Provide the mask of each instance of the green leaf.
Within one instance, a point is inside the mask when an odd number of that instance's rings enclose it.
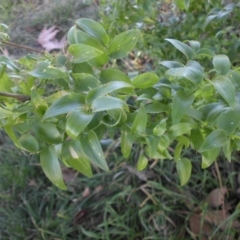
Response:
[[[11,116],[13,113],[10,111],[6,110],[2,108],[0,108],[0,120]]]
[[[64,142],[62,145],[61,153],[61,157],[63,160],[63,161],[68,163],[69,165],[70,166],[79,172],[89,177],[93,176],[92,175],[92,171],[91,167],[90,160],[86,157],[81,148],[80,142],[77,140],[71,140]]]
[[[169,108],[168,110],[168,106],[156,101],[153,101],[152,103],[145,105],[146,112],[149,113],[155,113],[168,112]]]
[[[50,144],[54,144],[58,143],[62,141],[62,137],[59,131],[54,124],[50,123],[38,123],[33,126],[33,131],[37,138],[38,138],[42,141]]]
[[[205,56],[211,58],[213,58],[215,55],[215,53],[209,49],[205,48],[202,48],[200,49],[196,52],[197,57],[198,56]]]
[[[132,127],[132,131],[133,133],[137,133],[140,134],[145,133],[146,129],[147,123],[148,118],[147,113],[143,104],[142,103],[133,122]]]
[[[234,87],[232,83],[227,77],[223,76],[218,76],[217,78],[212,81],[211,82],[214,87],[216,90],[223,98],[231,107],[234,107],[235,103],[235,92]]]
[[[135,46],[137,42],[140,35],[140,31],[135,29],[133,30],[129,30],[119,34],[113,39],[109,46],[108,51],[110,57],[116,59],[125,57]]]
[[[209,23],[217,17],[217,15],[215,14],[213,15],[209,15],[206,19],[203,25],[203,30],[205,30],[205,29]]]
[[[67,39],[70,45],[75,44],[85,44],[98,49],[101,51],[104,51],[104,47],[102,45],[97,39],[93,37],[89,34],[82,31],[76,28],[76,26],[74,26],[68,31],[67,38]]]
[[[224,155],[229,162],[231,162],[231,156],[233,149],[233,147],[230,140],[229,140],[226,145],[223,146],[223,151]]]
[[[130,80],[125,73],[119,70],[115,69],[106,69],[102,71],[100,75],[100,80],[103,84],[115,81],[121,81],[131,84],[131,81]]]
[[[183,143],[179,142],[178,142],[174,150],[174,159],[177,161],[181,160],[180,159],[183,146]]]
[[[93,131],[89,131],[88,134],[80,135],[80,141],[81,147],[84,153],[91,162],[97,166],[105,171],[109,171],[109,169],[102,150],[100,143],[97,136]]]
[[[31,76],[42,79],[58,79],[68,77],[68,73],[63,69],[54,67],[50,65],[46,62],[39,62],[36,67],[33,71],[29,72],[28,72]]]
[[[151,87],[159,81],[159,77],[155,74],[148,72],[146,73],[144,73],[139,75],[132,80],[132,83],[135,88],[149,88]]]
[[[19,72],[19,70],[15,64],[9,57],[5,56],[0,56],[0,63],[4,65],[6,65],[7,68],[15,72]]]
[[[122,100],[121,99],[107,96],[103,96],[103,97],[98,98],[94,100],[91,106],[93,112],[97,112],[110,110],[122,108],[126,109],[128,112],[128,105]]]
[[[39,148],[39,145],[37,141],[33,136],[29,134],[24,134],[26,135],[22,135],[19,139],[19,141],[18,139],[20,145],[22,149],[27,151],[31,153],[35,153],[38,152]]]
[[[88,94],[86,98],[86,103],[90,103],[94,100],[105,95],[118,90],[123,89],[131,89],[134,87],[130,84],[125,82],[119,81],[112,81],[114,82],[110,82],[104,85],[102,85],[96,88],[91,90]],[[125,90],[120,90],[123,91]]]
[[[156,126],[153,130],[153,134],[159,136],[161,136],[165,133],[166,129],[166,122],[167,118],[163,119],[162,119],[158,125],[156,125]]]
[[[11,140],[12,140],[16,147],[21,148],[21,147],[17,138],[13,130],[12,126],[6,126],[5,125],[4,130],[7,134]]]
[[[138,171],[142,171],[147,167],[148,163],[148,159],[149,158],[145,157],[141,152],[140,155],[138,159],[137,166],[138,167],[136,167]]]
[[[109,38],[105,30],[101,24],[93,20],[85,18],[81,18],[81,19],[76,20],[76,24],[83,30],[89,34],[97,39],[105,45],[107,45],[109,40]]]
[[[60,164],[58,160],[57,154],[55,149],[54,146],[49,146],[51,147],[45,148],[40,152],[40,160],[42,168],[45,174],[51,182],[61,189],[66,190],[66,187],[63,181],[63,179]]]
[[[201,167],[204,169],[208,167],[216,160],[217,160],[217,158],[220,152],[221,148],[214,148],[212,149],[201,153],[202,155],[202,162]]]
[[[214,131],[207,136],[199,150],[199,152],[202,152],[207,151],[212,149],[221,147],[225,145],[228,141],[229,139],[225,131],[221,129],[218,129]]]
[[[192,167],[191,161],[190,160],[186,158],[181,158],[183,159],[178,160],[176,166],[178,175],[180,180],[180,184],[181,186],[185,185],[188,181],[191,175]]]
[[[131,152],[132,146],[136,138],[134,134],[132,133],[131,132],[127,127],[123,127],[121,131],[121,150],[124,157],[124,158],[128,158]]]
[[[229,72],[231,65],[229,58],[225,55],[215,55],[213,59],[213,64],[215,71],[216,69],[217,74],[224,75],[225,75]]]
[[[226,111],[222,112],[218,118],[217,119],[217,125],[219,129],[223,129],[227,134],[233,133],[238,126],[240,121],[240,109],[239,107],[234,109],[229,109]]]
[[[194,128],[196,128],[196,125],[191,123],[176,123],[178,124],[173,124],[169,129],[170,138],[171,138],[175,139],[174,138],[182,135],[187,133]]]
[[[88,92],[93,89],[99,87],[101,83],[100,82],[97,78],[90,74],[84,73],[76,73],[72,75],[73,79],[73,83],[72,87],[74,91],[81,93]]]
[[[173,124],[178,123],[182,118],[188,110],[192,104],[194,100],[194,95],[192,94],[186,94],[184,90],[183,89],[179,89],[175,95],[173,99],[172,110],[172,120]]]
[[[149,136],[145,137],[146,142],[148,147],[148,153],[149,157],[154,158],[154,155],[155,157],[158,151],[158,149],[159,137],[157,136],[151,135],[147,135]]]
[[[82,63],[90,60],[94,58],[98,57],[98,56],[103,54],[103,52],[98,49],[85,44],[73,44],[69,46],[68,50],[71,55],[70,61],[74,63]]]
[[[193,50],[186,44],[177,40],[173,39],[167,39],[169,38],[165,39],[166,41],[170,42],[173,46],[184,54],[187,58],[189,60],[193,58],[195,54]]]
[[[198,151],[202,144],[203,144],[204,140],[203,136],[200,130],[201,129],[192,129],[191,131],[190,138],[193,144],[193,145],[197,151]]]
[[[203,79],[203,74],[199,69],[191,67],[182,67],[180,68],[174,68],[167,70],[166,74],[173,77],[180,77],[185,78],[189,80],[195,85],[196,85],[200,84]]]
[[[66,133],[72,138],[76,138],[86,127],[93,118],[94,114],[87,111],[83,108],[78,108],[80,109],[75,109],[69,116],[66,123]]]
[[[106,53],[104,48],[100,42],[95,38],[90,35],[89,34],[77,29],[76,26],[73,26],[69,31],[67,35],[68,42],[71,44],[85,44],[95,48],[103,52],[102,54],[97,57],[90,60],[89,61],[88,63],[92,66],[101,67],[108,61],[108,56]]]
[[[168,68],[177,68],[185,66],[181,63],[176,61],[161,61],[158,63]]]
[[[85,103],[85,99],[84,95],[75,93],[72,93],[62,97],[53,103],[48,109],[45,113],[43,117],[43,120],[47,119],[47,118],[59,116],[59,115],[68,113],[73,111],[77,108],[83,107]]]

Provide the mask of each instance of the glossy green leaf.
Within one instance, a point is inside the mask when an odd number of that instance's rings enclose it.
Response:
[[[185,185],[188,181],[191,175],[192,167],[191,161],[190,160],[186,158],[181,158],[183,159],[178,160],[176,164],[177,172],[180,180],[180,184],[181,186]]]
[[[235,92],[234,87],[232,83],[227,77],[223,76],[218,76],[217,78],[212,81],[211,82],[214,87],[216,90],[223,98],[231,107],[234,107],[235,103]]]
[[[88,134],[86,134],[80,135],[80,141],[81,147],[84,153],[89,160],[94,164],[105,171],[109,171],[109,169],[103,152],[99,141],[97,136],[93,131],[89,131]]]
[[[35,153],[38,152],[39,148],[39,145],[36,139],[36,138],[31,135],[27,134],[23,135],[19,138],[19,141],[18,139],[20,145],[22,149],[27,151],[31,153]]]
[[[142,104],[139,109],[135,118],[132,125],[132,131],[133,133],[137,133],[140,134],[145,133],[148,119],[147,113],[145,109],[145,106]]]
[[[89,177],[93,176],[92,175],[92,171],[91,167],[90,160],[86,157],[81,148],[80,142],[77,140],[70,140],[68,141],[67,141],[62,144],[61,153],[61,157],[63,160],[63,161],[68,163],[69,165],[70,166],[79,172]]]
[[[146,157],[141,153],[138,159],[137,166],[136,167],[138,171],[142,171],[147,167],[148,163],[148,158]]]
[[[161,61],[158,63],[168,68],[177,68],[185,66],[181,63],[176,61]]]
[[[6,110],[2,108],[0,108],[0,119],[3,119],[9,117],[13,114],[11,111]]]
[[[84,73],[76,73],[72,75],[73,79],[72,87],[75,92],[84,93],[84,92],[88,92],[93,89],[99,87],[101,83],[100,82],[97,78],[90,74]]]
[[[229,58],[225,55],[215,55],[213,59],[213,64],[215,71],[216,69],[217,74],[224,75],[225,75],[229,72],[231,65]]]
[[[202,162],[201,167],[204,169],[208,167],[215,161],[216,161],[221,149],[222,148],[214,148],[212,149],[211,149],[207,151],[201,153],[202,155]]]
[[[74,63],[82,63],[90,60],[94,58],[98,57],[98,56],[103,54],[103,51],[101,51],[98,49],[85,44],[73,44],[69,46],[68,50],[71,55],[70,61]]]
[[[168,75],[174,77],[178,77],[185,78],[189,80],[195,85],[196,85],[200,84],[203,79],[203,73],[196,68],[190,67],[183,67],[179,68],[176,68],[170,69],[165,73]]]
[[[196,128],[198,129],[192,129],[191,131],[190,138],[192,142],[195,149],[198,150],[199,150],[199,149],[203,143],[204,141],[203,135],[202,134],[200,130],[201,129]]]
[[[181,160],[180,159],[183,146],[184,145],[180,142],[178,142],[174,149],[174,159],[177,161]]]
[[[86,98],[86,102],[89,103],[90,103],[94,100],[105,95],[110,93],[121,89],[121,92],[125,91],[122,89],[131,89],[134,87],[130,84],[125,82],[119,81],[112,81],[114,82],[110,82],[104,85],[102,85],[96,88],[91,90],[88,94]]]
[[[197,57],[198,56],[205,56],[211,58],[213,58],[215,55],[215,53],[209,49],[205,48],[202,48],[200,49],[196,52]]]
[[[168,112],[169,108],[168,110],[168,106],[162,103],[155,101],[152,102],[152,103],[145,105],[146,112],[149,113],[155,113]]]
[[[203,30],[205,30],[205,29],[211,21],[215,19],[217,16],[216,14],[212,15],[209,15],[206,19],[203,25]]]
[[[148,156],[151,158],[155,158],[153,157],[157,154],[158,150],[159,137],[154,135],[149,135],[145,137],[145,138],[147,144],[148,150]]]
[[[223,146],[223,151],[224,155],[229,162],[231,162],[231,156],[233,149],[233,147],[230,140]]]
[[[199,152],[202,152],[207,151],[212,149],[221,147],[225,145],[228,141],[229,139],[225,131],[221,129],[217,129],[208,135],[205,139],[202,145],[199,150]]]
[[[165,39],[167,41],[171,43],[174,47],[180,51],[186,56],[188,60],[193,58],[195,54],[193,50],[186,44],[177,40],[173,39],[167,39],[169,38]]]
[[[39,62],[36,67],[33,71],[27,73],[30,75],[37,78],[44,79],[58,79],[68,77],[68,73],[63,69],[51,66],[49,63],[45,62]]]
[[[70,45],[75,44],[83,44],[88,45],[95,48],[99,49],[100,51],[104,51],[104,48],[102,44],[95,38],[89,34],[78,29],[76,28],[78,27],[74,26],[68,31],[67,38],[67,39]]]
[[[121,81],[126,82],[131,84],[131,81],[130,80],[125,73],[119,70],[115,69],[106,69],[102,71],[100,75],[100,81],[104,84],[115,81]]]
[[[77,108],[83,107],[85,103],[85,97],[81,94],[72,93],[62,97],[56,101],[50,106],[46,112],[43,117],[43,120],[47,119],[47,118],[59,116],[59,115],[68,113],[73,111]]]
[[[37,138],[38,138],[42,141],[51,144],[58,143],[62,141],[62,137],[59,131],[54,124],[50,123],[38,123],[34,125],[32,129]]]
[[[109,46],[108,51],[110,57],[116,59],[125,57],[135,46],[137,42],[140,35],[140,31],[135,29],[131,30],[129,30],[119,34],[113,39]]]
[[[97,39],[102,43],[105,45],[107,45],[109,40],[109,38],[105,30],[101,24],[93,20],[85,18],[81,18],[81,19],[76,20],[76,24],[84,31]]]
[[[194,100],[194,95],[192,94],[186,94],[184,90],[183,89],[179,89],[175,95],[173,99],[172,110],[172,120],[173,124],[178,123],[182,118],[185,114],[192,104]]]
[[[3,56],[0,56],[0,63],[6,65],[7,68],[15,72],[19,72],[19,70],[15,63],[8,57],[6,56],[1,55]]]
[[[239,126],[240,118],[240,107],[233,109],[228,109],[228,110],[221,113],[217,120],[217,125],[219,129],[223,129],[225,132],[229,134],[235,131],[235,129]]]
[[[6,126],[5,125],[4,130],[7,134],[11,140],[12,140],[16,147],[17,146],[19,148],[21,148],[18,140],[13,130],[12,126]]]
[[[83,108],[77,108],[79,109],[75,109],[68,117],[66,124],[66,133],[72,138],[76,138],[86,127],[92,119],[94,115],[94,114],[87,111]]]
[[[166,122],[167,118],[163,119],[162,119],[158,125],[156,125],[156,126],[153,130],[153,134],[159,136],[161,136],[165,133],[166,129]]]
[[[93,112],[98,112],[110,110],[122,108],[126,109],[128,112],[128,105],[122,100],[121,99],[108,96],[105,96],[98,98],[94,100],[91,106]]]
[[[123,127],[121,131],[121,150],[124,157],[124,158],[128,158],[131,152],[132,146],[136,138],[134,134],[130,132],[130,131],[127,127]]]
[[[55,148],[53,147],[55,146],[49,146],[51,147],[44,148],[40,153],[40,160],[42,168],[45,174],[51,182],[61,189],[66,190],[66,187],[63,181],[63,179],[60,165]]]
[[[149,88],[151,87],[159,81],[159,77],[156,74],[148,72],[146,73],[144,73],[139,75],[132,80],[132,83],[135,88]]]
[[[196,128],[196,125],[191,123],[176,123],[178,124],[173,124],[169,129],[169,133],[171,138],[174,138],[180,136],[189,132],[194,128]]]

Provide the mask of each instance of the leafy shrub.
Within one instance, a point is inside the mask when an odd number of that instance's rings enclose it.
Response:
[[[232,69],[229,58],[225,55],[217,55],[209,49],[202,47],[200,42],[191,40],[186,43],[171,38],[165,39],[170,49],[174,47],[181,52],[184,56],[182,61],[162,61],[161,65],[169,69],[163,75],[159,76],[152,72],[127,75],[120,70],[104,67],[112,59],[124,58],[133,49],[141,34],[139,30],[134,29],[125,31],[112,38],[107,33],[100,23],[84,18],[77,20],[75,25],[69,31],[67,36],[69,44],[67,54],[55,56],[48,55],[40,56],[29,55],[14,62],[6,56],[0,56],[0,73],[1,77],[0,94],[1,98],[0,117],[0,125],[5,131],[17,147],[31,154],[39,153],[42,167],[45,174],[56,186],[66,189],[62,176],[59,158],[66,167],[71,167],[88,176],[92,176],[92,164],[106,171],[109,169],[102,150],[100,141],[106,132],[112,137],[117,133],[121,134],[121,148],[123,156],[127,159],[130,154],[133,144],[138,143],[141,148],[137,164],[137,169],[142,170],[147,166],[149,158],[158,159],[174,159],[181,185],[185,185],[191,175],[192,163],[184,154],[186,149],[191,148],[199,152],[202,156],[202,167],[206,168],[213,163],[221,151],[230,162],[231,153],[240,147],[239,116],[240,116],[239,87],[240,74],[238,69]],[[204,69],[201,65],[201,56],[207,57],[214,67]],[[2,31],[2,41],[6,41],[6,34]],[[174,145],[174,151],[170,153],[170,146]]]

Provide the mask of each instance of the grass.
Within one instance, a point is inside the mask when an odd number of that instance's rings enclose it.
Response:
[[[9,25],[9,33],[11,42],[18,44],[23,45],[37,49],[41,48],[40,47],[37,42],[38,35],[44,27],[44,26],[49,27],[56,25],[61,31],[58,35],[59,38],[66,34],[69,29],[73,24],[75,20],[81,17],[90,17],[94,19],[98,18],[97,6],[90,0],[86,1],[80,0],[81,1],[69,0],[35,0],[37,1],[20,0],[16,1],[2,0],[0,3],[0,22],[4,23]],[[26,55],[26,50],[9,47],[7,48],[11,56],[19,57],[25,55]]]
[[[147,181],[141,180],[133,167],[136,163],[133,154],[127,163],[123,164],[120,156],[118,147],[109,151],[108,160],[112,171],[108,173],[100,172],[96,168],[94,177],[90,179],[79,175],[72,181],[68,183],[68,191],[59,190],[48,181],[42,172],[37,158],[26,156],[14,148],[2,132],[0,158],[0,200],[1,204],[0,213],[0,239],[42,239],[46,240],[69,239],[99,239],[108,240],[115,239],[123,240],[127,239],[132,240],[162,239],[163,240],[192,239],[188,232],[189,226],[188,219],[196,207],[204,208],[203,200],[207,197],[210,191],[219,186],[218,180],[214,175],[214,166],[207,170],[200,170],[200,159],[192,153],[194,170],[190,182],[182,188],[178,186],[178,179],[173,161],[166,161],[158,162],[151,170],[150,166],[144,174],[148,177]],[[231,164],[220,160],[219,166],[223,175],[222,182],[226,186],[233,190],[237,172],[233,171],[229,178],[224,177]],[[219,239],[226,239],[226,232],[222,231]],[[90,191],[89,195],[81,196],[87,187]],[[239,169],[239,165],[234,162],[232,164]]]
[[[193,173],[189,182],[185,187],[180,187],[174,161],[159,161],[152,167],[155,160],[151,160],[148,169],[140,174],[135,169],[137,152],[133,153],[126,163],[122,158],[117,142],[106,152],[111,171],[107,173],[95,169],[94,177],[86,178],[79,174],[75,177],[75,172],[65,172],[65,177],[70,177],[75,180],[67,182],[68,191],[59,190],[48,181],[41,169],[38,157],[28,156],[16,149],[1,131],[0,139],[0,240],[7,240],[61,240],[81,239],[124,240],[183,240],[193,239],[189,225],[189,217],[199,208],[203,213],[208,211],[204,201],[210,192],[221,185],[216,171],[217,167],[213,165],[208,170],[201,170],[201,158],[193,152],[189,151],[185,153],[191,160],[193,164]],[[35,1],[26,4],[26,0],[12,1],[2,0],[0,4],[0,22],[4,22],[10,26],[9,33],[13,42],[37,48],[36,39],[44,25],[51,26],[55,24],[59,26],[64,34],[72,24],[74,20],[80,17],[98,17],[96,6],[86,2],[69,0]],[[239,218],[238,209],[239,195],[235,192],[239,186],[237,179],[240,166],[237,160],[240,157],[236,154],[231,163],[226,162],[224,158],[219,158],[218,163],[222,185],[227,186],[230,190],[227,198],[232,207],[230,211],[232,220]],[[218,239],[231,239],[227,237],[232,234],[235,239],[239,239],[239,233],[229,226],[224,230],[220,230],[218,226],[211,228]],[[25,53],[21,50],[9,49],[10,53],[18,57]],[[89,194],[82,195],[89,189]]]

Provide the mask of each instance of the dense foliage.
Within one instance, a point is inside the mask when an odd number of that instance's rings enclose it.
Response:
[[[240,72],[237,67],[233,67],[227,55],[220,54],[204,42],[203,47],[200,40],[192,40],[197,34],[184,36],[186,41],[181,41],[171,38],[165,38],[164,43],[158,40],[162,47],[164,61],[160,61],[160,65],[164,67],[165,73],[157,75],[153,71],[143,73],[131,72],[127,74],[117,69],[112,68],[110,63],[114,60],[124,58],[133,50],[139,39],[143,40],[147,36],[154,36],[151,32],[147,35],[138,29],[132,29],[109,35],[100,23],[83,18],[76,20],[75,25],[69,31],[67,35],[68,44],[66,54],[54,56],[49,54],[42,56],[36,56],[30,55],[14,61],[5,56],[0,56],[0,102],[0,125],[12,140],[17,147],[31,154],[39,153],[42,167],[45,174],[56,186],[66,189],[62,176],[59,158],[66,167],[71,167],[88,176],[92,176],[91,163],[105,171],[109,170],[101,145],[101,140],[107,133],[111,138],[117,134],[121,134],[121,148],[124,158],[129,158],[133,144],[139,144],[140,148],[137,166],[137,170],[143,170],[147,165],[149,159],[174,159],[181,185],[185,185],[191,174],[192,163],[185,153],[187,148],[194,149],[202,155],[202,168],[210,167],[222,150],[226,158],[230,161],[232,152],[240,148],[240,138],[239,123],[240,109],[239,88]],[[208,24],[216,18],[228,16],[236,8],[232,3],[226,10],[214,10],[204,22]],[[8,37],[5,31],[6,26],[2,24],[1,37],[2,42],[8,41]],[[169,59],[166,57],[174,57],[174,49],[178,50],[182,56],[177,54],[178,61],[174,58]],[[179,5],[180,9],[189,9],[188,5]],[[148,25],[151,19],[144,20]],[[162,49],[152,45],[153,49]],[[171,151],[170,145],[175,148]],[[168,32],[164,35],[170,36]]]

